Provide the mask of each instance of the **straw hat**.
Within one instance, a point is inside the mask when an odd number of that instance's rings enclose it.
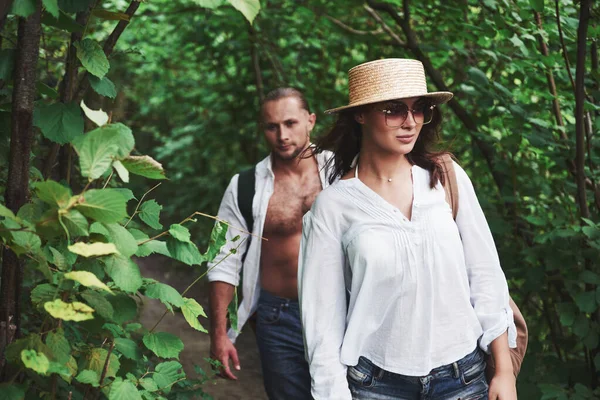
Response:
[[[411,59],[399,59],[395,58],[378,60],[364,63],[350,69],[348,73],[349,83],[349,105],[324,111],[329,115],[353,107],[390,100],[414,97],[427,97],[432,99],[435,105],[445,103],[453,97],[452,92],[434,92],[428,93],[423,65],[420,61]]]

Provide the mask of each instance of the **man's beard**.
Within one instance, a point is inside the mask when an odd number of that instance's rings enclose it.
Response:
[[[305,150],[302,148],[295,147],[295,150],[289,155],[285,155],[277,152],[273,152],[274,155],[278,158],[284,161],[290,161],[295,159]]]

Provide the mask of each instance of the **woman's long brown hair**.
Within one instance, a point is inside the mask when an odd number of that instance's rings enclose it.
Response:
[[[355,114],[361,111],[356,109],[340,111],[337,120],[327,134],[317,139],[314,147],[309,148],[312,154],[317,154],[327,150],[332,151],[334,155],[326,167],[333,171],[329,178],[330,184],[340,178],[350,170],[352,161],[360,151],[362,138],[362,127],[354,118]],[[432,122],[423,126],[412,151],[405,156],[410,162],[423,168],[430,172],[430,187],[434,188],[438,181],[445,185],[443,169],[440,158],[445,152],[435,151],[434,148],[439,139],[439,132],[442,120],[442,114],[436,106],[433,110]]]

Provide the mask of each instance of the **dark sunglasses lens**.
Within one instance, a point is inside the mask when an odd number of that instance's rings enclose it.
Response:
[[[384,106],[385,111],[386,110],[385,114],[386,118],[386,124],[391,127],[398,127],[402,125],[406,119],[408,114],[408,108],[405,104],[401,103],[390,103]]]

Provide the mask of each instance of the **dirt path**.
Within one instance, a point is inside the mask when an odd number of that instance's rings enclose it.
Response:
[[[226,381],[217,377],[205,384],[205,391],[211,395],[216,400],[267,400],[263,387],[260,361],[252,329],[245,329],[236,342],[242,370],[236,373],[238,381]],[[204,358],[209,356],[209,339],[208,335],[191,328],[180,313],[173,315],[167,314],[156,330],[168,332],[178,335],[184,342],[184,349],[180,356],[180,360],[186,373],[190,376],[196,376],[193,365],[197,363],[205,372],[210,373],[210,367]],[[144,277],[154,279],[169,284],[181,292],[189,285],[196,276],[193,269],[180,267],[175,268],[169,267],[169,261],[159,257],[148,257],[137,261]],[[146,298],[141,313],[141,323],[149,329],[155,324],[164,312],[165,308],[159,301]],[[208,311],[208,303],[206,282],[199,282],[186,296],[197,300]],[[209,323],[201,318],[202,325],[208,329]]]

